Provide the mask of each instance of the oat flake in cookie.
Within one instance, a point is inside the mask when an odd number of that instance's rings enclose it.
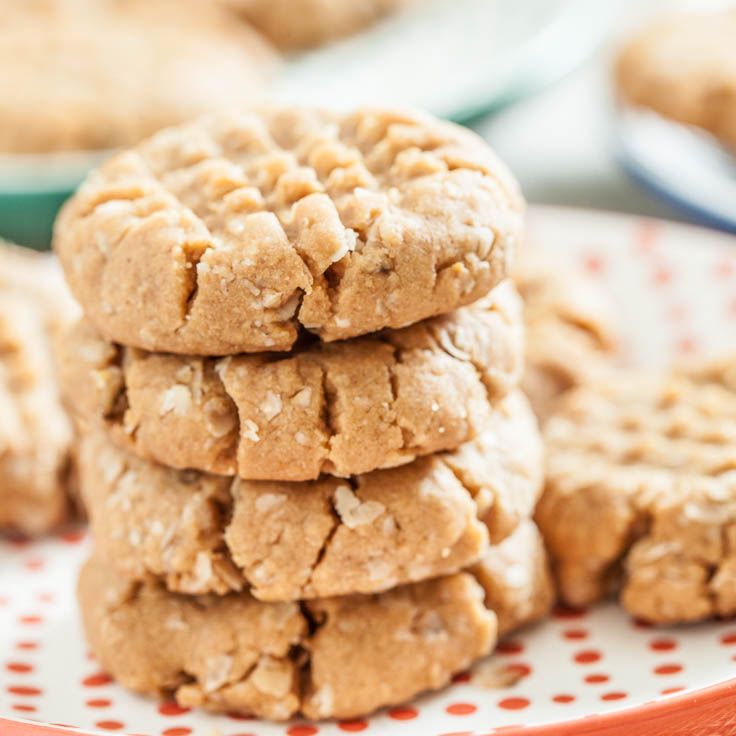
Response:
[[[655,623],[678,623],[736,614],[736,410],[733,358],[685,374],[651,378],[625,374],[571,392],[546,426],[548,461],[546,489],[537,511],[537,519],[549,548],[563,599],[571,605],[585,606],[616,590],[630,614]]]
[[[328,342],[388,328],[401,327],[476,301],[504,278],[521,232],[523,203],[515,180],[482,140],[468,130],[419,114],[364,109],[342,116],[313,110],[284,108],[210,119],[163,131],[134,149],[114,157],[88,178],[57,219],[54,243],[72,290],[95,327],[109,340],[150,350],[209,355],[291,349],[303,327]]]
[[[255,480],[314,481],[322,472],[343,477],[405,464],[420,456],[454,448],[482,432],[496,403],[517,385],[523,364],[522,302],[508,281],[473,305],[396,331],[330,344],[318,342],[286,355],[246,355],[219,359],[148,353],[103,341],[87,321],[79,323],[59,344],[60,378],[65,401],[83,427],[103,427],[113,441],[143,457],[180,469],[190,468]]]
[[[542,485],[542,447],[533,416],[522,394],[516,392],[500,402],[481,435],[454,451],[421,458],[399,468],[376,471],[345,480],[324,476],[312,483],[257,482],[186,471],[177,471],[140,459],[112,445],[102,434],[90,435],[82,439],[79,462],[80,489],[89,514],[99,556],[126,577],[136,581],[158,576],[172,591],[193,594],[249,589],[257,599],[288,600],[382,591],[394,586],[455,572],[478,561],[489,545],[502,541],[531,516]]]

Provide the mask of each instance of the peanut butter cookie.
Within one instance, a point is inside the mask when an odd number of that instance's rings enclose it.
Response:
[[[456,571],[477,561],[491,542],[500,542],[532,514],[543,481],[541,444],[531,412],[520,392],[503,399],[479,436],[456,450],[419,459],[403,467],[355,476],[346,481],[326,476],[310,483],[247,481],[189,471],[177,471],[140,459],[113,446],[102,434],[90,435],[82,441],[79,462],[80,487],[97,541],[98,554],[125,576],[139,580],[151,575],[164,579],[170,590],[193,594],[248,589],[261,600],[289,600],[378,591]]]
[[[81,323],[60,342],[58,352],[62,389],[66,403],[84,426],[104,426],[115,443],[145,457],[175,468],[190,468],[254,480],[314,480],[322,473],[347,476],[404,464],[419,456],[453,448],[475,436],[488,421],[494,403],[517,385],[523,363],[523,330],[520,299],[511,285],[505,282],[476,304],[396,331],[329,345],[318,342],[283,356],[240,356],[218,359],[146,353],[105,342],[88,323]]]
[[[261,99],[276,58],[269,45],[228,11],[209,0],[68,0],[0,0],[0,153],[28,153],[104,149],[132,145],[161,128],[212,111],[245,106]]]
[[[99,558],[93,558],[81,571],[79,599],[88,641],[102,667],[127,688],[155,695],[171,695],[183,706],[202,707],[213,711],[240,712],[281,721],[300,713],[308,718],[356,718],[380,707],[403,702],[421,692],[446,686],[452,674],[466,668],[493,648],[498,629],[493,604],[502,605],[504,632],[521,626],[546,613],[550,600],[543,548],[533,525],[525,525],[504,544],[496,559],[492,550],[477,581],[471,574],[461,573],[396,588],[374,596],[357,595],[298,602],[265,603],[245,593],[191,597],[174,594],[152,581],[137,584],[121,578]],[[514,559],[513,548],[524,555]]]
[[[526,327],[526,364],[522,386],[540,420],[545,420],[552,412],[556,403],[564,392],[606,374],[611,368],[615,360],[618,332],[613,306],[592,283],[572,267],[553,262],[541,254],[527,249],[520,258],[514,273],[514,279],[524,302],[524,315]]]
[[[548,453],[547,484],[536,515],[552,556],[562,596],[570,605],[585,606],[617,590],[625,607],[635,616],[657,623],[673,623],[736,615],[736,396],[716,367],[698,372],[695,378],[681,374],[657,378],[623,375],[573,391],[563,401],[559,412],[548,421],[545,434]]]
[[[705,129],[727,145],[736,147],[736,8],[726,8],[719,11],[702,12],[674,15],[656,21],[638,33],[624,48],[618,60],[615,73],[618,90],[624,101],[650,109],[668,118]]]
[[[470,304],[484,296],[507,275],[509,262],[521,232],[523,203],[515,181],[483,141],[468,130],[423,115],[366,109],[343,115],[304,109],[277,108],[239,115],[219,116],[164,131],[131,150],[114,157],[87,179],[56,220],[55,245],[71,288],[92,324],[107,340],[149,350],[201,355],[290,350],[305,329],[327,342],[406,325]]]

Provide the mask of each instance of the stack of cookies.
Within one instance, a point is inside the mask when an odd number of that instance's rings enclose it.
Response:
[[[544,614],[552,598],[545,557],[532,516],[542,481],[542,447],[534,418],[517,385],[524,365],[521,300],[506,277],[523,222],[522,202],[514,180],[481,140],[461,128],[419,115],[370,110],[341,115],[301,109],[271,110],[210,119],[167,130],[112,159],[86,181],[56,222],[56,250],[86,317],[68,335],[60,350],[63,391],[80,433],[79,480],[97,546],[80,576],[79,595],[87,637],[102,666],[126,686],[142,692],[173,695],[180,704],[274,718],[354,717],[439,686],[492,650],[498,636]]]

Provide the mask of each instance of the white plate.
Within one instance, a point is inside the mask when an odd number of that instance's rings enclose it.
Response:
[[[659,198],[693,219],[707,225],[736,232],[736,153],[720,146],[714,138],[703,131],[667,120],[653,113],[637,110],[621,110],[617,122],[617,151],[619,160],[625,170],[632,178]]]
[[[526,726],[523,734],[615,734],[656,736],[673,733],[673,721],[682,727],[677,734],[736,733],[736,728],[706,731],[716,705],[723,719],[736,717],[736,622],[714,622],[659,631],[638,625],[612,603],[581,614],[560,611],[550,620],[507,641],[487,665],[500,672],[508,668],[522,677],[512,687],[492,689],[464,676],[446,690],[364,720],[346,723],[278,724],[184,711],[130,694],[109,681],[88,656],[80,632],[73,593],[76,571],[86,552],[86,541],[67,536],[36,544],[0,543],[0,734],[14,736],[57,733],[59,729],[36,731],[28,720],[71,725],[85,733],[125,733],[152,736],[310,736],[361,732],[383,736],[436,736],[440,734],[482,732],[501,727]],[[531,238],[541,247],[580,264],[618,302],[627,332],[626,348],[632,363],[655,367],[698,350],[710,352],[736,346],[736,239],[719,233],[656,221],[578,210],[539,208],[530,213]],[[664,731],[655,726],[663,718],[670,725]],[[350,677],[350,661],[345,661],[345,677]],[[518,728],[509,728],[506,735],[519,733]]]

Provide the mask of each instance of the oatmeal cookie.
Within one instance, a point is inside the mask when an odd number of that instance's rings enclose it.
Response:
[[[526,328],[526,365],[522,386],[540,420],[544,420],[551,414],[558,399],[565,391],[590,381],[610,370],[615,357],[618,332],[613,306],[595,285],[574,269],[551,261],[539,253],[527,249],[523,251],[514,273],[514,280],[523,299]]]
[[[736,146],[736,8],[726,8],[719,11],[703,12],[676,15],[660,19],[638,33],[625,47],[619,57],[615,72],[618,90],[624,101],[650,109],[665,117],[704,129],[729,146]]]
[[[520,300],[510,284],[502,284],[475,305],[398,330],[330,345],[318,342],[283,356],[263,355],[217,359],[146,353],[105,342],[88,323],[80,323],[60,342],[57,352],[64,400],[83,426],[104,426],[113,440],[138,455],[175,468],[190,468],[254,480],[314,481],[322,472],[342,477],[405,464],[416,457],[454,448],[475,436],[487,422],[494,403],[517,385],[523,363],[523,329]]]
[[[0,138],[0,153],[28,153],[106,149],[132,145],[161,128],[209,112],[247,105],[261,99],[275,63],[275,53],[260,36],[210,0],[79,0],[0,0]]]
[[[248,481],[187,471],[177,471],[140,459],[113,446],[102,434],[90,435],[82,441],[79,462],[80,488],[90,517],[99,555],[126,577],[139,580],[151,575],[162,578],[171,590],[192,594],[248,589],[261,600],[288,600],[380,591],[399,585],[456,571],[479,560],[490,540],[495,543],[507,537],[524,520],[531,516],[542,482],[541,446],[532,414],[519,392],[502,401],[481,435],[453,452],[422,458],[402,467],[355,476],[346,481],[326,476],[309,483]]]
[[[521,230],[523,205],[516,182],[483,141],[468,130],[423,115],[367,109],[342,115],[300,108],[276,108],[231,116],[219,116],[164,131],[131,150],[114,157],[89,177],[55,222],[55,245],[73,293],[98,331],[108,340],[148,350],[198,355],[218,355],[291,349],[304,329],[329,342],[389,328],[399,328],[479,300],[504,278]]]
[[[477,579],[463,572],[401,587],[376,595],[335,597],[302,602],[262,603],[246,593],[192,597],[169,593],[163,586],[150,580],[142,584],[123,580],[99,558],[93,558],[81,572],[79,598],[89,645],[103,668],[127,687],[143,693],[173,695],[179,704],[217,711],[236,711],[281,721],[300,713],[308,718],[352,718],[368,714],[379,707],[403,702],[421,692],[445,686],[453,673],[465,669],[493,648],[498,627],[493,607],[497,605],[503,634],[545,615],[550,603],[549,584],[540,537],[528,522],[474,568]]]
[[[695,379],[683,374],[652,378],[626,374],[571,392],[545,427],[548,461],[546,488],[536,516],[549,547],[563,599],[570,604],[583,607],[616,590],[629,613],[656,623],[675,623],[736,614],[736,421],[736,398],[732,389],[719,380],[717,371],[702,370]]]
[[[412,0],[319,0],[224,0],[232,7],[243,14],[245,18],[279,48],[285,51],[292,51],[314,47],[362,31],[380,19],[410,4]]]
[[[11,528],[29,534],[39,534],[47,531],[65,518],[67,512],[68,468],[71,440],[71,428],[60,401],[50,348],[50,336],[77,316],[77,309],[66,290],[58,268],[51,258],[0,242],[0,427],[0,528]]]

